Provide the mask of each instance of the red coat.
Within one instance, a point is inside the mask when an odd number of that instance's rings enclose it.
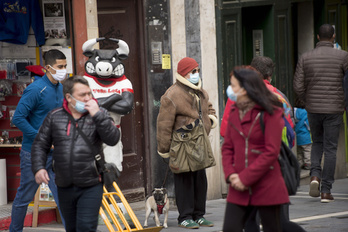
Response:
[[[225,108],[222,119],[220,129],[220,134],[223,138],[225,135],[226,129],[228,124],[229,112],[230,114],[231,107],[235,102],[228,98],[227,99],[227,100]]]
[[[286,99],[286,96],[279,91],[276,87],[272,86],[268,80],[265,79],[263,80],[266,86],[270,91],[274,93],[279,97],[280,101],[280,102],[285,103],[291,108],[290,102]],[[294,128],[294,124],[292,120],[291,121],[291,116],[292,115],[288,114],[286,115],[285,116],[286,120],[287,120],[292,128]]]
[[[283,111],[280,107],[275,109],[273,115],[264,112],[264,118],[265,129],[264,134],[261,128],[259,119],[255,119],[257,114],[263,109],[255,104],[254,108],[247,112],[241,122],[238,108],[232,104],[224,141],[222,148],[222,161],[225,177],[227,181],[229,176],[234,173],[238,173],[241,181],[244,185],[248,187],[248,190],[241,192],[234,189],[230,186],[227,198],[228,202],[240,205],[254,205],[258,206],[267,205],[274,205],[288,203],[289,201],[288,193],[283,179],[278,161],[278,156],[280,149],[282,130],[284,126],[284,122],[282,118]],[[239,133],[242,132],[248,139],[248,146],[246,149],[246,139]],[[255,126],[251,127],[255,120]]]

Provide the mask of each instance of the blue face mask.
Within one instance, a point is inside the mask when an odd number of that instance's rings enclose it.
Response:
[[[199,81],[200,77],[198,72],[194,73],[196,74],[192,74],[191,72],[190,77],[188,80],[193,84],[197,84]]]
[[[232,88],[230,84],[226,90],[226,93],[227,97],[233,101],[235,101],[233,99],[233,95],[234,93]]]
[[[239,93],[241,89],[236,93],[234,92],[231,86],[230,84],[226,90],[227,97],[231,100],[235,102],[237,101],[237,99],[238,93]]]
[[[70,95],[76,102],[75,106],[73,105],[72,105],[74,109],[81,113],[84,113],[88,111],[83,107],[85,107],[85,103],[77,100],[78,99],[76,99],[71,95]]]

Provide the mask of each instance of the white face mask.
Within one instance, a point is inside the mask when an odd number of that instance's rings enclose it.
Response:
[[[196,74],[192,74],[191,72],[190,77],[188,80],[193,84],[197,84],[199,81],[200,77],[198,72],[194,73]]]
[[[52,69],[56,71],[56,72],[57,73],[53,74],[50,72],[53,78],[58,81],[62,81],[66,78],[67,70],[65,69],[55,69],[50,65],[49,65]]]

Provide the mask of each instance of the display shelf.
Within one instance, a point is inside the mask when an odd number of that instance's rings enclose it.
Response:
[[[0,149],[1,147],[12,148],[19,148],[23,146],[20,144],[0,144]]]

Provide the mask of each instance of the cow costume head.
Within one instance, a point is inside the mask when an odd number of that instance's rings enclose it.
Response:
[[[122,61],[128,58],[129,51],[129,47],[125,41],[119,39],[109,38],[109,40],[114,42],[118,44],[119,48],[112,50],[94,49],[93,46],[97,43],[101,41],[105,40],[105,38],[94,38],[96,39],[91,39],[85,42],[82,47],[84,55],[89,58],[85,64],[85,69],[86,73],[92,76],[105,79],[112,78],[118,78],[123,76],[125,72],[125,69]]]

